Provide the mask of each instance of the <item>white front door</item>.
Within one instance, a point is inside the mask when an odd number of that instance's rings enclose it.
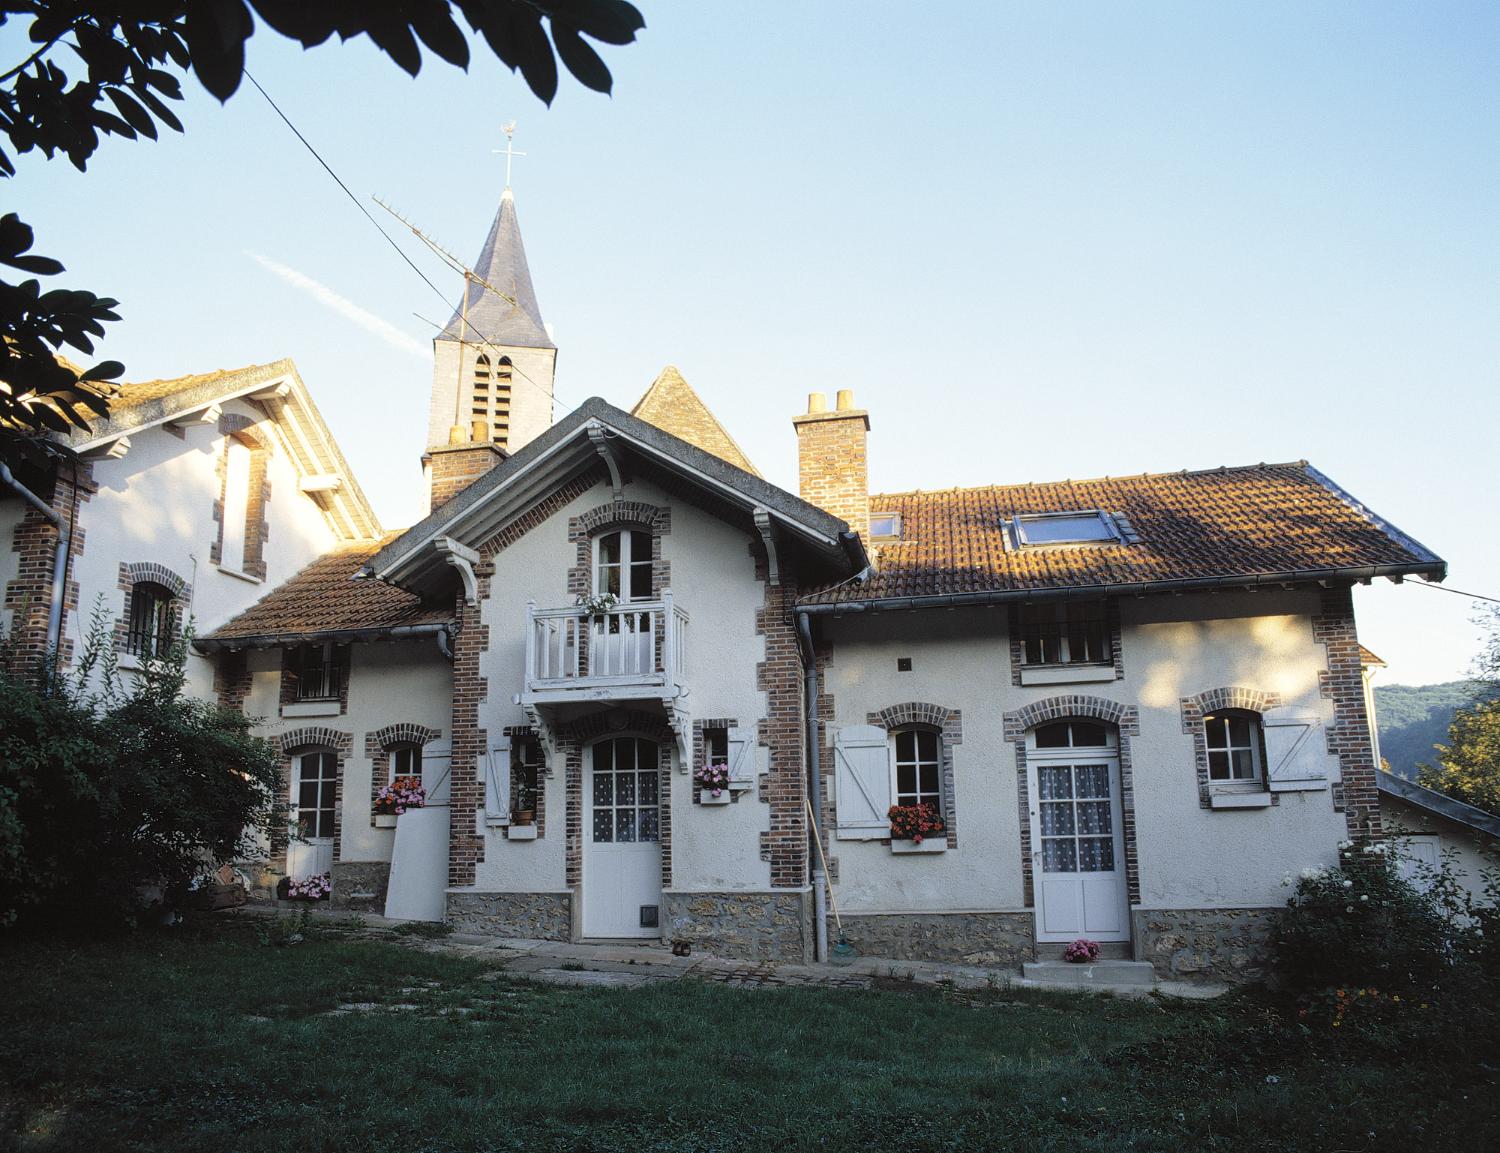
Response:
[[[1093,722],[1063,722],[1038,730],[1028,750],[1028,771],[1031,794],[1031,828],[1038,942],[1067,942],[1081,937],[1101,941],[1128,941],[1130,936],[1120,797],[1119,761],[1113,733]]]
[[[335,802],[337,778],[337,755],[332,752],[310,752],[296,757],[293,768],[291,822],[297,833],[288,843],[287,874],[295,879],[330,872],[333,859]]]
[[[589,749],[589,770],[585,786],[586,805],[582,883],[583,935],[589,938],[660,937],[661,861],[659,839],[660,792],[659,747],[655,742],[633,737],[617,737],[598,742]]]

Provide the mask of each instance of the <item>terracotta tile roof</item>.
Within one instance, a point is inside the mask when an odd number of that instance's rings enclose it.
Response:
[[[378,581],[349,579],[379,550],[401,533],[393,532],[381,537],[354,542],[324,554],[241,614],[201,639],[209,647],[236,647],[226,643],[250,638],[301,637],[313,634],[384,629],[408,625],[447,622],[454,616],[450,610],[424,607],[416,595]]]
[[[1387,667],[1387,663],[1370,649],[1362,644],[1359,649],[1361,664],[1362,667]]]
[[[724,461],[756,476],[761,475],[723,426],[711,412],[675,366],[668,365],[629,413]]]
[[[903,540],[878,546],[878,573],[862,584],[853,581],[807,599],[823,603],[951,594],[1058,589],[1200,579],[1212,580],[1381,566],[1440,569],[1443,562],[1366,510],[1305,461],[1205,471],[941,491],[871,495],[871,513],[900,513]],[[1122,519],[1132,542],[1014,549],[1004,523],[1014,514],[1101,510]]]

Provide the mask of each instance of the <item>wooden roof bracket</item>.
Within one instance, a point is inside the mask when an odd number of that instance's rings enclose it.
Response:
[[[756,507],[753,512],[754,523],[766,548],[768,563],[768,577],[770,584],[779,586],[781,582],[777,549],[769,510],[763,507]]]
[[[481,561],[480,554],[451,537],[443,536],[434,540],[434,547],[444,557],[448,564],[457,570],[463,582],[465,603],[471,606],[477,605],[478,600],[477,577],[474,566]]]
[[[601,425],[591,424],[587,429],[588,436],[599,455],[603,458],[609,472],[614,500],[618,502],[623,500],[623,484],[618,452],[609,434]]]

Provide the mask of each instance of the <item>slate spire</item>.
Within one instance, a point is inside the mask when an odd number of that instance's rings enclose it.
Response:
[[[502,194],[498,212],[473,270],[481,278],[500,291],[514,298],[513,304],[478,284],[467,283],[465,288],[468,298],[468,325],[464,326],[462,301],[438,339],[527,348],[551,349],[556,347],[547,333],[539,310],[522,240],[512,190],[507,186]]]

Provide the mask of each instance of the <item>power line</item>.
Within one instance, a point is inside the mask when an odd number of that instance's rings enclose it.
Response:
[[[312,155],[371,225],[430,289],[447,305],[448,297],[411,259],[386,231],[310,142],[291,121],[254,77],[246,70],[244,74],[256,88],[282,121]],[[546,395],[555,403],[562,402],[554,390],[549,390],[531,378],[517,366],[512,364],[512,370],[528,383]],[[480,343],[491,348],[498,347],[465,317],[461,316],[461,320],[475,335]],[[576,406],[562,401],[564,412],[572,412]],[[467,295],[469,285],[465,283],[463,290]]]
[[[1500,598],[1493,597],[1464,591],[1439,584],[1422,581],[1416,583],[1416,587],[1421,587],[1467,597],[1471,599],[1493,603],[1500,604]]]

